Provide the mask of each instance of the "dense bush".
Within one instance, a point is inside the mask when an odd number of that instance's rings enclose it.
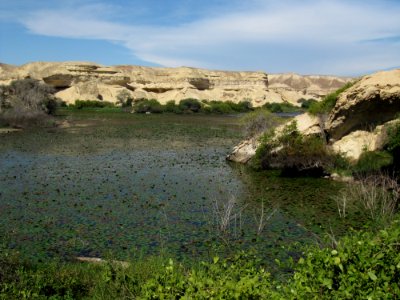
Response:
[[[297,264],[294,275],[288,286],[284,288],[286,292],[286,299],[397,299],[400,294],[400,222],[395,220],[391,227],[377,232],[354,232],[343,238],[338,242],[336,249],[328,248],[319,249],[314,247],[306,252],[305,257],[300,259]]]
[[[226,102],[212,101],[210,101],[207,106],[205,106],[203,107],[203,111],[207,113],[226,114],[231,114],[235,112],[232,108],[231,105]]]
[[[334,107],[340,94],[355,84],[355,82],[348,82],[341,88],[332,93],[331,93],[324,97],[323,101],[312,103],[309,108],[308,112],[315,115],[320,114],[326,114],[330,112]]]
[[[354,172],[357,173],[365,174],[380,171],[385,167],[390,166],[393,162],[393,156],[389,152],[383,151],[364,151],[360,156],[358,160],[353,169]]]
[[[334,168],[334,164],[336,159],[332,152],[327,148],[324,140],[319,136],[303,136],[297,129],[297,123],[294,121],[287,125],[277,134],[274,130],[266,132],[260,139],[261,143],[256,152],[255,159],[255,164],[264,169],[277,168],[282,169],[282,174],[286,176],[295,176],[299,175],[312,176],[320,176],[324,175],[326,170]]]
[[[184,99],[179,102],[179,108],[184,112],[188,113],[192,112],[196,113],[200,111],[201,107],[201,104],[199,100],[191,98],[187,98],[189,99]]]
[[[222,102],[224,101],[214,101],[216,100],[209,101],[203,100],[202,112],[208,113],[225,114],[239,113],[244,112],[248,112],[253,110],[251,103],[252,102],[246,101],[241,101],[237,103],[230,101]]]
[[[301,100],[297,100],[299,101],[297,102],[301,104],[301,108],[307,110],[309,109],[311,105],[314,105],[319,102],[318,101],[314,99],[299,99]]]
[[[133,106],[135,112],[140,113],[160,113],[164,112],[164,108],[157,100],[153,99],[148,100],[146,99],[142,99],[135,102]]]
[[[53,95],[55,91],[52,87],[33,79],[14,80],[9,86],[0,86],[0,122],[8,126],[21,127],[36,125],[45,125],[49,124],[49,120],[46,115],[54,114],[58,106],[58,101]]]
[[[179,105],[176,104],[174,100],[169,100],[165,105],[165,112],[172,113],[180,114],[183,113],[183,112]]]
[[[263,107],[273,113],[285,113],[296,112],[301,111],[301,108],[293,105],[292,104],[287,102],[282,102],[284,103],[267,103],[263,105]]]
[[[90,108],[110,108],[115,107],[115,104],[111,102],[95,100],[76,100],[74,104],[69,106],[77,109]]]
[[[389,126],[388,127],[386,131],[387,133],[387,137],[388,139],[386,147],[388,151],[392,152],[398,149],[400,149],[400,119],[397,119],[399,120],[395,123]]]

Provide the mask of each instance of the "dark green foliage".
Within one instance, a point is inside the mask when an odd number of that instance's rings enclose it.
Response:
[[[385,167],[389,167],[393,162],[393,156],[389,152],[383,151],[366,151],[362,153],[353,169],[355,173],[360,173],[365,174],[373,172],[381,171]]]
[[[387,143],[386,147],[388,151],[392,152],[398,149],[400,149],[400,121],[394,124],[390,125],[387,129],[388,142]]]
[[[172,260],[152,279],[147,282],[143,287],[142,292],[142,297],[150,299],[176,299],[182,297],[189,299],[205,299],[209,298],[220,299],[267,299],[273,295],[270,284],[270,275],[262,268],[257,265],[259,265],[256,258],[243,252],[228,260],[223,260],[218,257],[214,257],[212,262],[207,263],[203,262],[198,268],[192,268],[186,272],[180,266],[175,264]]]
[[[311,105],[314,105],[319,102],[318,101],[314,99],[307,99],[309,100],[304,99],[301,99],[297,101],[299,102],[297,103],[301,103],[301,108],[307,110],[308,110]]]
[[[305,257],[299,260],[296,267],[295,273],[286,290],[286,299],[397,299],[400,294],[400,222],[395,220],[390,228],[376,232],[355,232],[341,239],[338,243],[336,249],[329,248],[319,249],[314,247],[306,252]]]
[[[74,105],[69,105],[72,107],[77,109],[92,108],[110,108],[115,107],[115,104],[111,102],[94,100],[76,100]]]
[[[302,111],[300,107],[298,107],[286,102],[282,102],[284,103],[267,103],[263,105],[263,107],[273,113],[286,113]]]
[[[133,106],[135,112],[140,113],[162,113],[164,110],[164,108],[157,100],[153,99],[148,100],[146,99],[142,99],[135,102]]]
[[[208,113],[225,114],[231,114],[235,112],[232,108],[227,102],[211,101],[210,101],[207,106],[206,106],[203,108],[204,112]]]
[[[248,112],[253,110],[253,108],[251,102],[249,101],[244,100],[237,103],[230,101],[224,102],[226,103],[230,106],[233,111],[238,112]]]
[[[199,100],[191,98],[187,98],[189,99],[184,99],[179,102],[179,109],[184,112],[187,113],[191,113],[191,112],[195,113],[199,112],[201,108],[201,104]]]
[[[176,104],[174,100],[169,100],[165,105],[165,112],[172,113],[180,114],[183,113],[183,112],[179,105]]]
[[[330,169],[334,167],[335,158],[326,146],[325,142],[320,136],[303,136],[297,129],[297,123],[294,121],[289,124],[277,135],[272,131],[267,132],[261,139],[261,145],[257,150],[255,158],[259,166],[264,169],[275,168],[283,169],[285,175],[295,175],[320,176],[324,174],[324,170]]]
[[[206,113],[227,114],[246,112],[252,111],[253,109],[251,103],[248,101],[243,101],[236,103],[235,103],[231,101],[221,102],[223,101],[218,101],[212,100],[214,101],[203,101],[203,104],[202,111]]]
[[[323,101],[312,103],[309,107],[308,112],[314,115],[321,114],[326,114],[330,112],[334,107],[340,94],[355,84],[355,82],[348,82],[341,88],[332,93],[331,93],[324,97]]]

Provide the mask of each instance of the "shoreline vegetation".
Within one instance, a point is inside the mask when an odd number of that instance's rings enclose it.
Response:
[[[351,230],[343,236],[335,236],[332,230],[317,236],[317,243],[300,246],[300,255],[294,255],[288,260],[274,260],[279,272],[266,264],[262,252],[249,249],[222,255],[216,251],[210,251],[207,258],[199,262],[178,260],[161,251],[159,256],[147,256],[135,254],[127,261],[129,265],[118,263],[111,253],[104,264],[70,261],[64,261],[58,258],[37,262],[27,260],[15,250],[9,248],[5,239],[0,242],[0,299],[7,299],[251,299],[397,299],[400,293],[400,231],[398,165],[400,142],[400,124],[393,125],[387,129],[387,141],[382,151],[365,151],[356,163],[350,163],[343,156],[333,154],[327,147],[325,137],[317,136],[305,137],[298,131],[296,123],[289,123],[278,136],[272,128],[282,123],[271,116],[271,112],[294,112],[307,110],[314,115],[327,114],[334,106],[340,93],[352,85],[348,85],[327,96],[320,102],[304,100],[300,108],[285,104],[267,104],[264,108],[268,113],[261,109],[254,110],[248,101],[237,103],[186,99],[176,103],[171,101],[163,105],[154,100],[143,99],[136,101],[121,94],[119,106],[105,101],[78,101],[72,106],[64,107],[59,111],[117,112],[156,113],[191,114],[222,114],[249,113],[244,118],[246,135],[250,136],[264,132],[260,140],[261,144],[250,166],[255,170],[280,169],[283,176],[323,176],[325,171],[352,174],[357,180],[349,184],[343,184],[339,192],[330,196],[337,206],[337,219],[344,220],[354,217],[364,221],[362,230]],[[52,126],[58,105],[62,105],[52,96],[53,90],[31,79],[1,87],[0,125],[21,128],[32,126]],[[218,225],[221,232],[227,229],[229,224],[238,220],[240,212],[233,218],[233,204],[219,205],[217,201],[215,209],[220,219]],[[259,227],[260,231],[274,211],[266,211],[262,205]]]

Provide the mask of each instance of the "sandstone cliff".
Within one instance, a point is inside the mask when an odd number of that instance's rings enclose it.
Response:
[[[340,95],[334,108],[329,115],[329,118],[326,125],[326,129],[333,139],[339,139],[351,132],[355,130],[368,130],[392,119],[400,112],[400,69],[395,70],[380,72],[364,77],[350,88]]]
[[[105,67],[97,64],[85,62],[64,62],[58,63],[36,62],[17,67],[0,63],[0,84],[6,84],[14,80],[28,77],[41,80],[53,86],[58,90],[57,96],[69,104],[78,99],[87,100],[102,100],[116,102],[118,93],[124,90],[131,94],[133,98],[137,99],[141,98],[156,99],[162,103],[172,100],[178,101],[182,99],[189,98],[238,102],[244,100],[250,100],[254,106],[260,106],[268,102],[289,102],[299,106],[298,100],[302,98],[307,99],[311,98],[318,99],[346,83],[349,78],[343,78],[327,76],[302,76],[294,74],[286,74],[268,75],[263,72],[239,72],[217,71],[184,67],[176,68],[157,68],[134,66],[123,66]]]

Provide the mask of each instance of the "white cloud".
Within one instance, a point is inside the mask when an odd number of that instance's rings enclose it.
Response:
[[[134,55],[145,61],[169,66],[192,65],[190,66],[232,69],[261,69],[277,71],[287,71],[291,70],[306,73],[327,73],[350,74],[361,73],[398,65],[400,60],[400,47],[398,43],[362,43],[362,41],[397,35],[400,30],[400,5],[389,5],[384,1],[349,1],[339,0],[323,1],[308,0],[304,1],[282,1],[279,5],[269,1],[252,1],[253,7],[219,15],[206,16],[188,23],[171,26],[143,26],[131,24],[124,24],[110,20],[110,7],[100,5],[62,10],[47,10],[37,11],[20,20],[32,33],[42,35],[73,38],[98,39],[119,42],[132,51]],[[286,62],[291,62],[292,69],[278,69]]]

